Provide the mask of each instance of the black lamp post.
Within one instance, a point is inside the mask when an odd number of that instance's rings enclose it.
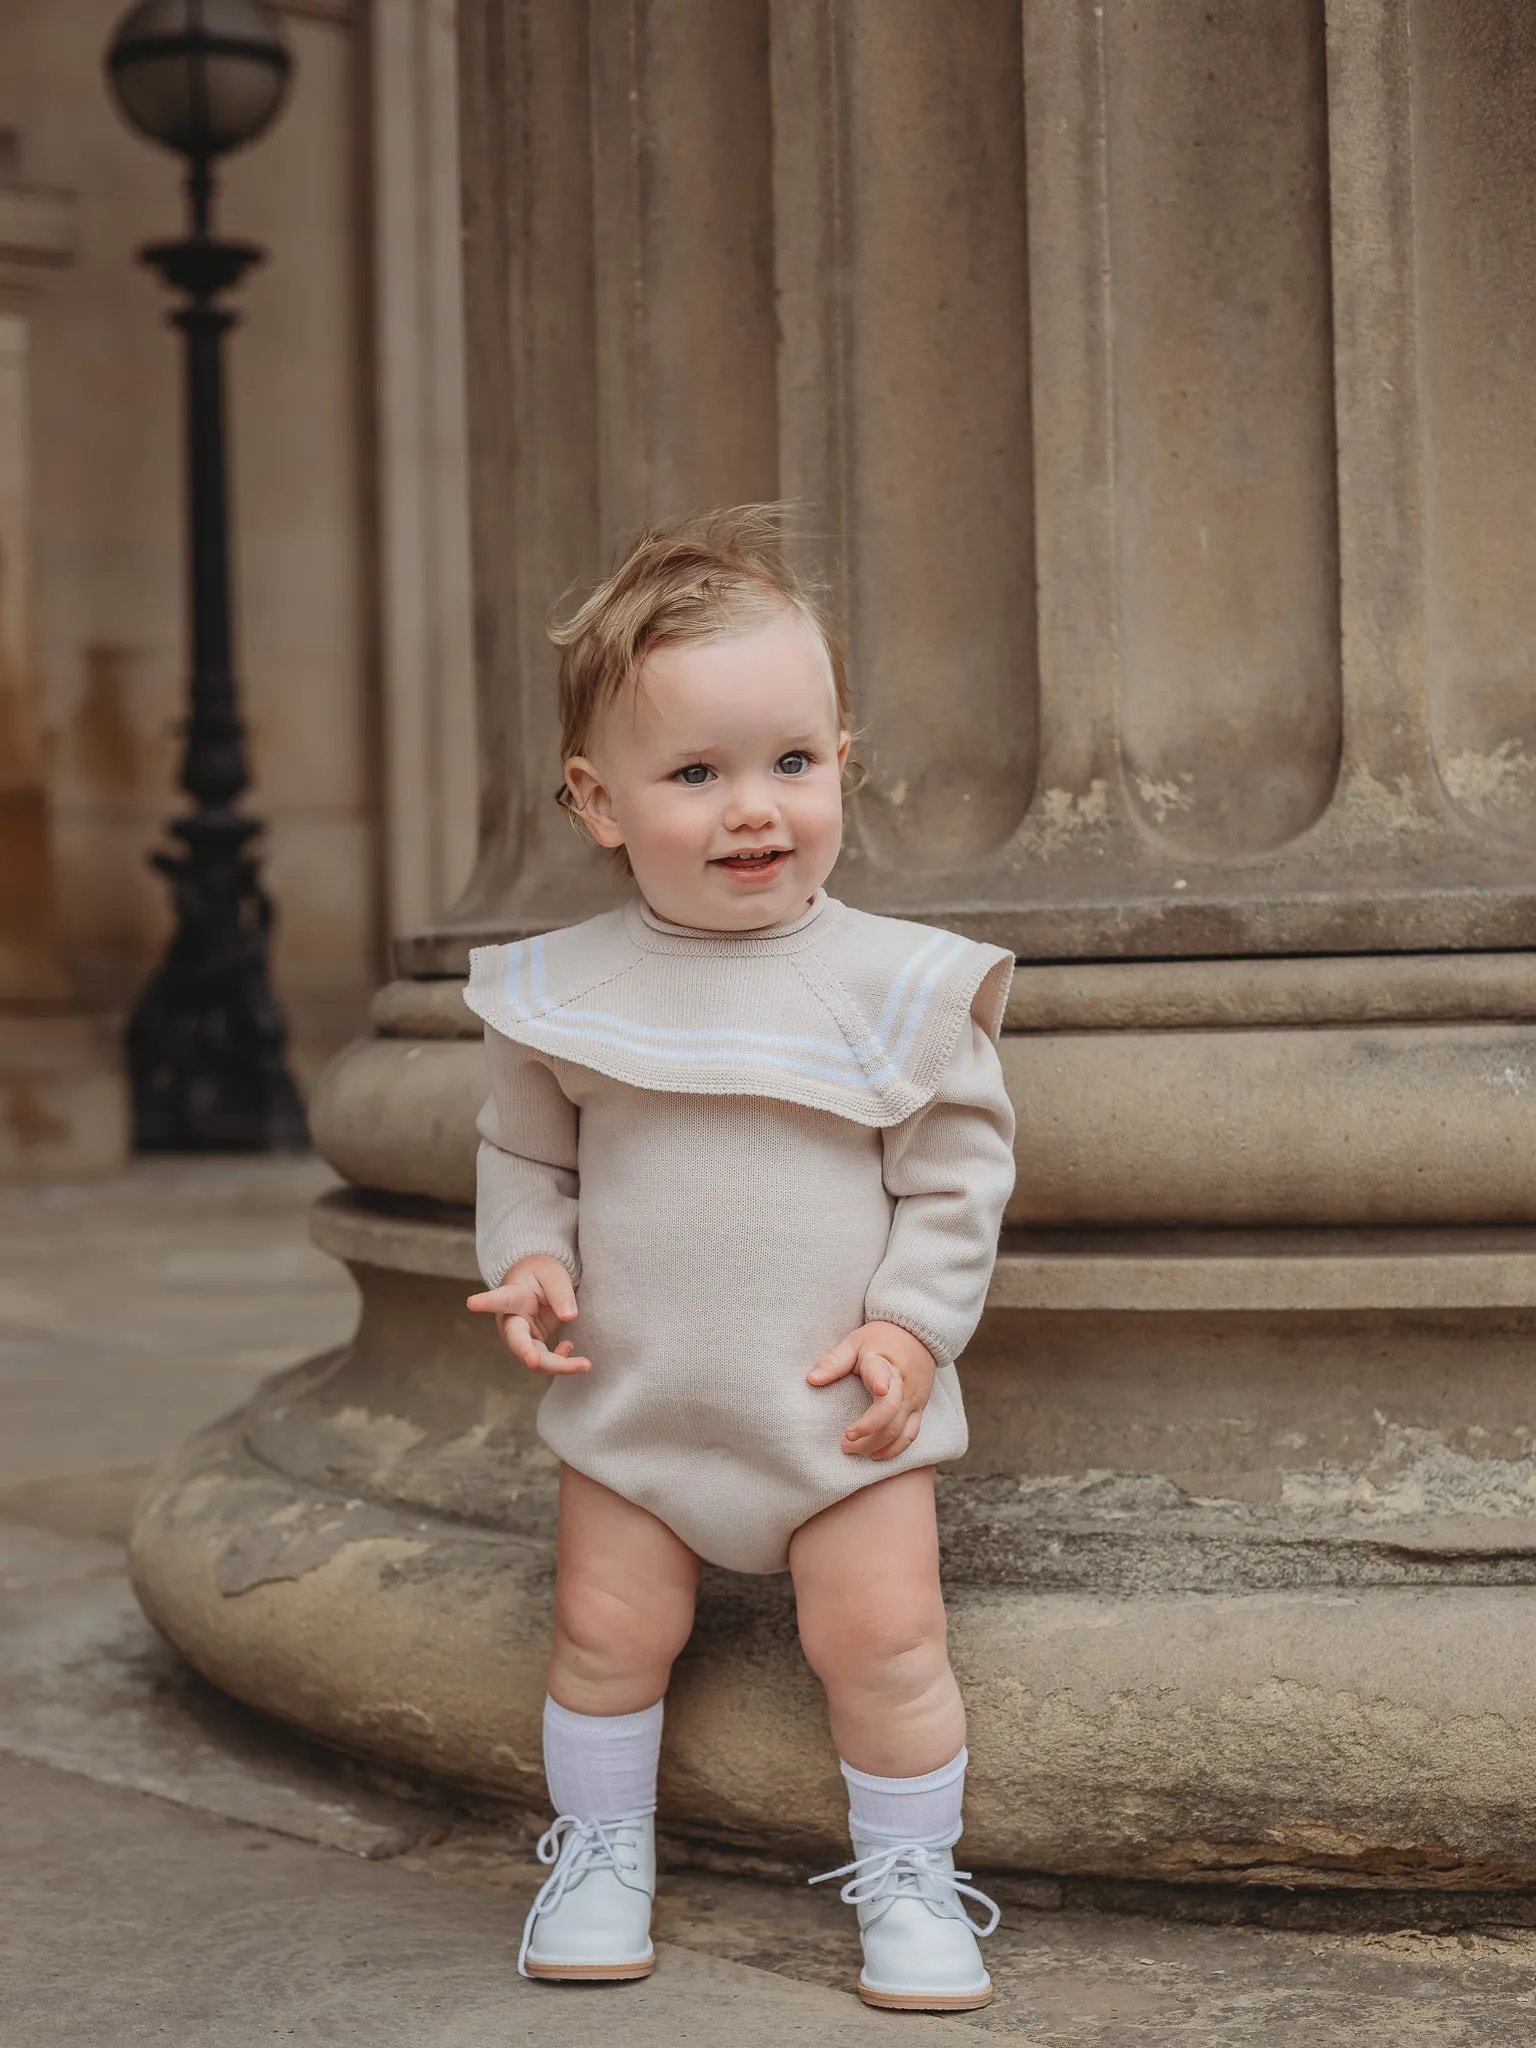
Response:
[[[121,20],[105,60],[109,81],[122,113],[137,131],[188,158],[189,231],[184,239],[149,244],[138,255],[186,300],[169,318],[185,337],[188,543],[191,656],[190,702],[180,780],[194,807],[167,828],[184,850],[152,853],[152,864],[171,880],[177,922],[171,946],[129,1020],[127,1043],[137,1149],[151,1151],[262,1150],[302,1147],[307,1141],[303,1110],[285,1063],[285,1028],[270,988],[267,957],[273,907],[261,886],[252,843],[262,826],[237,806],[249,779],[232,656],[222,343],[236,316],[216,302],[264,253],[255,245],[215,238],[211,226],[214,159],[255,139],[275,118],[285,97],[292,61],[274,13],[264,0],[143,0]]]

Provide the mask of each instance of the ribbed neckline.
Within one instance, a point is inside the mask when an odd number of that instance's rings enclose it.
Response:
[[[677,953],[695,951],[718,957],[754,957],[794,950],[820,936],[815,929],[827,911],[837,906],[822,887],[800,918],[787,925],[747,931],[718,931],[684,926],[661,919],[642,898],[631,903],[626,910],[626,921],[630,936],[644,951]]]

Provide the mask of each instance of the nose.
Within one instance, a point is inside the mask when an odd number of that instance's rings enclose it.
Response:
[[[722,816],[722,821],[727,830],[762,831],[768,829],[777,821],[779,810],[771,783],[762,777],[755,776],[732,781]]]

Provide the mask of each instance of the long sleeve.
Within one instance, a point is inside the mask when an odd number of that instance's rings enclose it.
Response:
[[[482,1140],[477,1159],[476,1233],[478,1262],[488,1285],[495,1286],[516,1261],[539,1253],[556,1259],[578,1280],[580,1276],[578,1240],[578,1113],[544,1059],[492,1029],[486,1029],[485,1042],[491,1093],[476,1122]]]
[[[884,1133],[884,1180],[896,1202],[887,1251],[866,1292],[866,1320],[894,1321],[928,1346],[940,1366],[951,1365],[971,1338],[981,1314],[996,1255],[999,1229],[1014,1180],[1014,1118],[994,1041],[974,1018],[963,1029],[935,1095],[922,1111]]]

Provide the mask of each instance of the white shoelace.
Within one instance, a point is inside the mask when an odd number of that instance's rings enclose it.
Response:
[[[601,1822],[564,1814],[557,1817],[535,1845],[538,1862],[555,1867],[536,1895],[525,1920],[517,1965],[519,1974],[527,1977],[526,1958],[539,1916],[553,1909],[578,1882],[592,1872],[607,1869],[621,1876],[639,1870],[638,1860],[622,1861],[620,1833],[639,1824],[633,1820]]]
[[[979,1937],[989,1936],[1000,1922],[1000,1908],[989,1896],[969,1882],[971,1872],[954,1870],[938,1860],[939,1853],[914,1842],[874,1851],[845,1865],[808,1880],[811,1885],[844,1879],[839,1895],[844,1903],[857,1906],[891,1895],[917,1896],[940,1916],[964,1919]],[[964,1898],[977,1902],[988,1915],[984,1923],[973,1918],[963,1903]]]

